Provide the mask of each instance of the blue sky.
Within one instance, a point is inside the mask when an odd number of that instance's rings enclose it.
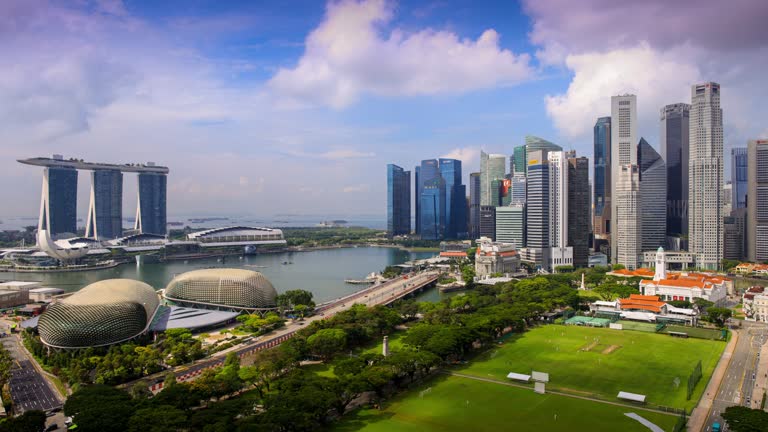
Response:
[[[114,162],[153,161],[170,166],[169,214],[264,214],[287,213],[384,215],[385,165],[391,161],[409,169],[426,157],[453,156],[463,160],[465,175],[479,168],[479,149],[510,154],[527,134],[540,135],[590,158],[594,118],[610,114],[610,95],[629,92],[638,94],[640,134],[658,148],[658,110],[663,104],[690,101],[690,84],[708,79],[722,83],[727,150],[768,132],[764,71],[768,65],[768,5],[759,0],[701,1],[695,9],[659,0],[643,2],[597,0],[477,1],[395,1],[375,0],[261,2],[257,1],[186,1],[80,0],[76,1],[10,0],[0,3],[0,124],[6,135],[0,142],[0,183],[15,186],[0,190],[0,216],[33,215],[38,211],[40,172],[14,162],[19,158],[60,153],[67,156]],[[124,214],[135,211],[134,180],[126,179]],[[87,178],[82,175],[79,206],[83,215],[87,206]]]

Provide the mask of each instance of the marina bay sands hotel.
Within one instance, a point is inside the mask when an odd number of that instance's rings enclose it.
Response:
[[[164,235],[167,229],[166,201],[168,168],[149,162],[145,164],[122,164],[92,163],[77,159],[65,159],[60,155],[53,155],[52,159],[42,157],[18,160],[22,164],[40,166],[44,167],[41,201],[38,230],[46,230],[53,236],[70,233],[74,236],[77,231],[77,189],[78,169],[91,171],[90,201],[85,236],[100,240],[118,238],[122,236],[122,223],[123,173],[138,173],[138,202],[134,228],[137,232]]]

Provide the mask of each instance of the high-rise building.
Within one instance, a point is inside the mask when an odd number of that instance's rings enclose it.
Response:
[[[162,235],[166,235],[167,231],[167,175],[163,174],[142,172],[138,174],[138,203],[137,214],[134,228],[142,233]]]
[[[420,199],[421,215],[421,239],[434,240],[442,239],[445,231],[445,217],[446,213],[445,192],[445,183],[442,177],[438,177],[424,181]]]
[[[387,164],[387,232],[389,236],[404,235],[410,234],[411,219],[410,208],[411,204],[410,187],[410,172],[394,164]]]
[[[550,184],[547,151],[541,150],[527,152],[528,161],[526,191],[526,247],[534,250],[535,254],[539,258],[536,263],[539,267],[548,265],[547,258],[549,254],[550,240]]]
[[[417,165],[414,169],[414,217],[414,226],[416,235],[421,233],[420,224],[420,200],[421,192],[420,171],[421,167]]]
[[[690,112],[689,145],[689,251],[693,253],[698,267],[713,270],[718,269],[723,253],[723,228],[722,205],[723,169],[723,134],[722,111],[720,107],[720,84],[709,82],[692,86],[692,99]]]
[[[479,234],[479,237],[486,237],[491,239],[495,241],[496,235],[496,206],[481,206],[480,209]]]
[[[445,183],[445,209],[446,209],[444,237],[454,239],[467,237],[466,196],[466,187],[462,182],[462,166],[460,160],[453,159],[441,158],[439,162],[440,173]]]
[[[746,240],[746,228],[747,208],[742,208],[738,209],[734,209],[730,212],[730,216],[725,216],[723,228],[724,234],[723,246],[724,250],[723,255],[724,259],[737,260],[744,260],[747,256],[748,243]]]
[[[617,194],[618,184],[623,181],[626,187],[630,187],[634,182],[632,178],[632,173],[637,171],[636,167],[632,169],[621,169],[622,165],[637,165],[637,108],[636,95],[628,95],[615,96],[611,97],[611,178],[611,238],[611,259],[613,263],[619,263],[618,254],[618,244],[622,241],[620,237],[626,233],[621,232],[619,217]],[[627,213],[629,208],[622,209],[622,214],[634,220],[637,215]],[[620,172],[628,174],[628,178],[622,180],[617,177]],[[631,207],[632,211],[636,211],[636,205]],[[628,241],[623,241],[625,248]]]
[[[747,204],[747,219],[746,223],[747,235],[747,259],[754,262],[768,262],[768,140],[749,140],[748,145],[748,179]]]
[[[723,204],[723,215],[730,215],[733,208],[732,204],[733,192],[732,182],[728,181],[723,185],[723,198],[722,196]],[[746,199],[746,193],[745,196]]]
[[[481,181],[480,185],[481,189],[481,205],[495,205],[494,197],[495,193],[492,187],[493,180],[502,180],[505,178],[506,162],[506,156],[499,154],[487,154],[481,150]]]
[[[585,157],[570,157],[568,161],[568,237],[567,244],[573,248],[573,266],[578,267],[587,267],[589,256],[589,233],[590,203],[589,172],[589,160]]]
[[[573,248],[568,245],[568,205],[569,167],[565,151],[552,151],[547,154],[549,174],[549,242],[550,248],[548,270],[552,271],[561,266],[568,266],[573,265]]]
[[[675,238],[688,236],[688,197],[689,135],[690,105],[684,103],[669,104],[660,109],[660,145],[661,155],[667,165],[667,189],[666,193],[667,219],[667,236]]]
[[[555,151],[563,151],[562,147],[559,146],[542,138],[535,136],[529,135],[525,137],[526,147],[525,151],[527,160],[531,159],[528,155],[532,152],[538,150],[542,150],[546,152]]]
[[[417,181],[416,186],[416,195],[415,199],[416,205],[416,226],[418,230],[417,234],[421,236],[424,228],[422,224],[424,219],[421,206],[422,204],[422,196],[424,192],[424,184],[440,176],[439,169],[439,165],[437,159],[428,159],[426,160],[422,160],[420,165],[416,170],[416,177]]]
[[[492,200],[492,205],[501,206],[507,206],[511,204],[512,200],[512,182],[510,178],[501,179],[493,180],[491,184]]]
[[[91,172],[91,182],[90,201],[86,226],[86,237],[92,237],[96,239],[113,239],[122,236],[122,194],[123,176],[122,172],[118,170],[99,169]]]
[[[611,189],[611,117],[602,117],[597,119],[596,123],[593,129],[594,137],[594,196],[593,200],[594,208],[594,217],[593,226],[595,238],[603,240],[610,240],[611,227],[610,218],[611,207],[610,203]]]
[[[642,222],[639,216],[640,194],[639,166],[635,164],[622,164],[613,173],[616,179],[616,184],[612,198],[616,205],[616,222],[615,226],[616,230],[614,236],[616,255],[616,263],[624,265],[628,269],[633,270],[639,268],[642,242],[641,236]]]
[[[748,148],[741,148],[733,148],[731,152],[731,209],[747,208],[748,170]]]
[[[526,146],[524,145],[514,147],[513,151],[513,155],[511,158],[512,167],[511,174],[520,174],[523,176],[527,175],[527,165]]]
[[[480,173],[476,172],[470,174],[469,183],[470,190],[469,203],[469,237],[474,240],[479,238],[480,228]]]
[[[639,206],[641,226],[641,252],[655,251],[666,245],[667,203],[663,198],[667,190],[667,168],[663,157],[642,137],[638,145],[638,157],[640,188],[640,202]]]
[[[41,202],[41,208],[38,229],[46,229],[52,237],[63,234],[75,234],[77,230],[76,204],[77,200],[77,182],[78,174],[75,168],[60,166],[46,166],[44,169]]]
[[[517,249],[525,247],[525,210],[524,205],[499,206],[495,209],[496,215],[496,241],[504,243],[513,243]]]
[[[526,200],[526,183],[527,179],[526,175],[519,173],[515,173],[511,180],[511,189],[512,187],[511,202],[513,204],[525,204]]]

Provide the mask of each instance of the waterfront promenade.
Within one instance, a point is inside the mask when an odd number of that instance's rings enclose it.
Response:
[[[281,328],[250,343],[231,348],[217,353],[210,357],[199,360],[194,363],[180,366],[173,369],[178,382],[192,381],[206,369],[222,366],[225,356],[231,352],[235,352],[241,359],[264,349],[272,348],[294,336],[296,332],[315,321],[329,318],[338,313],[348,309],[355,304],[363,304],[367,306],[385,305],[415,293],[436,282],[439,272],[432,271],[403,276],[367,288],[336,300],[320,305],[316,310],[314,315],[301,321],[294,321]],[[150,383],[150,390],[155,394],[163,389],[163,379],[169,371],[164,372],[140,379]],[[119,387],[129,387],[136,383],[135,381]]]

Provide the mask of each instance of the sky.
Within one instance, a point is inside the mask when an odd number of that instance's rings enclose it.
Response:
[[[35,216],[39,209],[41,170],[17,163],[16,159],[56,154],[88,160],[119,163],[152,161],[170,167],[168,215],[267,215],[282,214],[385,215],[386,163],[394,163],[411,170],[422,158],[453,157],[462,160],[465,176],[479,169],[479,150],[508,154],[529,135],[537,135],[591,158],[592,128],[597,117],[610,115],[610,96],[633,92],[638,98],[639,135],[659,148],[659,108],[669,103],[690,102],[690,88],[695,82],[714,81],[722,85],[726,153],[754,138],[768,136],[768,2],[763,0],[629,1],[620,0],[428,1],[345,0],[341,1],[271,1],[2,0],[0,10],[0,216]],[[134,176],[126,174],[124,216],[132,215],[136,205]],[[79,208],[81,218],[87,212],[88,174],[80,173]]]

